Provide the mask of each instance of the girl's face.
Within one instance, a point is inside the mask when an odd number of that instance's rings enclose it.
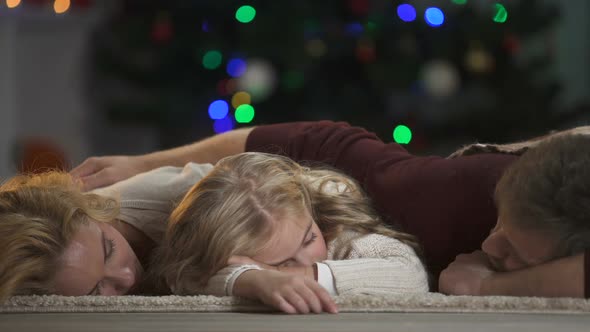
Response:
[[[127,241],[118,230],[108,223],[91,221],[87,224],[80,226],[57,263],[59,267],[53,282],[57,294],[69,296],[94,295],[122,295],[132,292],[137,285],[143,271],[140,262]]]
[[[301,216],[286,216],[277,221],[280,226],[276,227],[276,231],[271,237],[267,246],[252,258],[257,261],[270,265],[277,266],[310,266],[317,262],[325,261],[327,257],[326,243],[323,236],[319,228],[308,213]]]

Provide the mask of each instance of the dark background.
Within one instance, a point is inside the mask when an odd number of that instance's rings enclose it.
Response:
[[[418,0],[410,1],[360,0],[285,1],[137,0],[103,1],[81,0],[45,0],[1,1],[0,6],[0,143],[0,176],[7,176],[29,164],[43,165],[51,156],[74,166],[89,155],[140,153],[180,145],[233,128],[277,122],[326,119],[351,122],[376,132],[386,142],[400,141],[416,154],[447,154],[460,145],[476,141],[505,142],[589,122],[590,112],[588,104],[590,73],[590,4],[586,1],[515,0],[507,1],[469,0]],[[237,123],[232,98],[237,92],[248,92],[255,115],[251,122]],[[229,105],[226,119],[212,120],[208,108],[217,99]],[[236,10],[246,4],[257,10],[253,21],[244,24],[236,19]],[[444,13],[444,22],[437,27],[427,23],[424,12],[434,6]],[[400,5],[411,5],[417,16],[410,22],[401,10]],[[230,61],[244,61],[235,73],[227,69]],[[413,136],[393,136],[402,127]],[[65,13],[56,13],[62,5],[70,5]]]

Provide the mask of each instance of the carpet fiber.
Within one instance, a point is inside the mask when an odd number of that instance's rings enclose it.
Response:
[[[590,300],[567,298],[502,297],[498,296],[482,297],[460,296],[448,296],[436,293],[401,296],[358,295],[337,297],[335,299],[341,313],[368,312],[390,312],[471,313],[515,313],[590,314]],[[0,306],[0,313],[66,312],[70,313],[115,312],[217,312],[271,312],[272,310],[258,303],[234,297],[192,296],[160,296],[156,297],[136,296],[103,297],[91,296],[73,297],[53,296],[15,296]]]

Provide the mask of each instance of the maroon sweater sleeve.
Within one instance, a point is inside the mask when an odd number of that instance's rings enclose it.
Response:
[[[585,298],[590,298],[590,249],[587,249],[584,254],[584,281],[585,279],[584,288],[585,286],[584,291]]]
[[[423,246],[426,262],[435,278],[458,254],[477,250],[496,221],[496,211],[493,200],[493,190],[498,179],[505,167],[517,157],[498,154],[483,154],[453,159],[438,157],[422,157],[411,155],[400,145],[393,143],[384,143],[376,135],[358,127],[352,127],[345,123],[336,123],[328,121],[278,124],[258,127],[251,132],[246,143],[246,151],[262,151],[286,155],[298,161],[320,161],[335,166],[357,179],[372,198],[378,210],[392,223],[400,225],[403,230],[417,236]]]

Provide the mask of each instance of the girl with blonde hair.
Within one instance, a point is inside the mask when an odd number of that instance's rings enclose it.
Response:
[[[418,255],[420,249],[413,236],[385,226],[358,184],[346,175],[331,170],[307,168],[285,157],[262,153],[250,152],[227,157],[219,161],[211,172],[191,189],[171,215],[165,237],[157,255],[154,270],[160,289],[168,289],[177,294],[189,294],[236,295],[258,300],[287,313],[335,312],[336,308],[329,295],[360,293],[402,294],[428,291],[427,273]]]

